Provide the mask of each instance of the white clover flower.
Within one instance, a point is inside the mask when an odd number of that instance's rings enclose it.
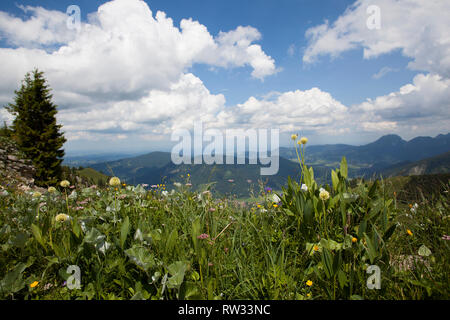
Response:
[[[174,185],[179,188],[180,186],[181,188],[182,184],[178,182],[175,182]]]
[[[56,188],[52,186],[50,186],[47,191],[49,192],[47,193],[52,193],[56,192]]]
[[[58,214],[55,218],[56,221],[59,222],[64,222],[68,220],[69,218],[70,220],[70,216],[66,214]]]
[[[324,201],[328,200],[330,196],[328,191],[324,190],[322,190],[321,192],[320,190],[319,197]]]
[[[120,179],[117,177],[112,177],[109,182],[110,186],[115,187],[120,185]]]
[[[306,184],[302,184],[301,189],[301,190],[306,192],[308,189],[307,185]]]
[[[64,188],[66,188],[70,186],[70,182],[66,180],[64,180],[60,182],[60,186]]]
[[[167,197],[169,193],[167,192],[169,191],[165,191],[165,190],[161,192],[162,195],[166,197]]]

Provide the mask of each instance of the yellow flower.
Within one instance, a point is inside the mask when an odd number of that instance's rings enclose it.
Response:
[[[303,145],[305,145],[308,141],[309,140],[305,137],[303,137],[300,139],[300,143]]]
[[[190,177],[190,174],[188,172],[187,176]]]
[[[328,199],[329,199],[330,196],[328,191],[327,191],[323,189],[322,189],[319,194],[319,197],[324,201]]]
[[[412,236],[413,234],[411,230],[407,229],[407,231],[408,235]]]
[[[319,249],[320,248],[316,245],[314,245],[313,249],[315,250],[313,251],[318,251]]]
[[[307,293],[307,294],[308,299],[311,295],[311,293]]]
[[[306,285],[311,287],[313,284],[314,283],[310,280],[309,279],[306,283]]]
[[[69,219],[69,216],[65,214],[58,214],[55,218],[56,221],[59,222],[64,222]]]
[[[292,134],[291,137],[292,140],[295,141],[297,140],[298,136],[297,134]]]
[[[39,283],[38,281],[34,281],[34,282],[30,284],[31,289],[32,288],[36,287]]]
[[[117,177],[112,177],[109,182],[110,186],[115,187],[120,185],[120,179]]]
[[[357,238],[355,237],[353,237],[352,240],[353,243],[356,243],[357,242]]]
[[[64,188],[66,188],[70,186],[70,182],[66,180],[64,180],[60,182],[60,186]]]
[[[273,204],[273,207],[276,208],[279,206],[277,204]]]
[[[259,204],[256,206],[259,208],[261,208],[261,205]]]
[[[48,188],[48,192],[50,193],[54,193],[56,190],[56,188],[52,186]]]

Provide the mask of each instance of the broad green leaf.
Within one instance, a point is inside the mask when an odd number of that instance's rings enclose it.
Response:
[[[343,178],[344,177],[346,180],[348,176],[348,167],[346,159],[346,157],[344,156],[341,161],[340,168],[340,172]]]
[[[321,255],[322,263],[324,265],[327,278],[331,278],[333,275],[333,256],[330,251],[326,248],[323,248]]]
[[[419,248],[418,253],[421,256],[427,257],[431,255],[432,253],[430,249],[424,245],[423,245]]]
[[[12,271],[8,272],[5,276],[0,282],[0,292],[3,294],[9,294],[17,292],[21,290],[25,285],[25,283],[22,277],[22,275],[23,271],[27,268],[27,264],[23,263],[18,263]]]
[[[43,240],[41,231],[39,227],[33,224],[32,223],[31,228],[32,232],[35,238],[41,245],[45,250],[46,248],[46,246],[44,240]]]
[[[153,256],[147,248],[140,246],[136,246],[136,245],[126,250],[125,251],[126,254],[130,259],[132,261],[146,272],[156,266],[156,264],[155,260]]]
[[[337,174],[333,169],[331,172],[331,176],[333,188],[336,191],[337,190],[339,182],[339,179]]]
[[[121,227],[120,240],[120,245],[123,250],[124,246],[124,245],[130,229],[129,219],[128,215],[124,220]]]
[[[172,275],[168,280],[167,285],[167,287],[173,289],[173,288],[177,288],[178,289],[181,285],[184,279],[184,276],[187,269],[187,262],[177,261],[169,266],[168,269],[169,274]]]

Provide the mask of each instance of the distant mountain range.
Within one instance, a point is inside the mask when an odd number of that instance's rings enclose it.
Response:
[[[251,189],[258,193],[258,181],[262,181],[271,187],[278,190],[285,186],[288,175],[297,180],[300,175],[300,169],[294,148],[280,148],[280,161],[278,174],[271,176],[260,176],[261,165],[250,165],[247,160],[245,165],[208,165],[204,164],[194,165],[174,165],[169,152],[153,152],[148,154],[105,162],[93,163],[90,167],[110,176],[114,175],[131,184],[145,183],[150,185],[165,182],[168,187],[173,186],[173,182],[185,182],[188,173],[194,187],[201,188],[212,182],[214,192],[221,194],[233,194],[239,197],[248,197]],[[315,176],[319,183],[329,183],[331,170],[338,167],[343,155],[348,159],[350,177],[366,176],[364,177],[440,173],[450,172],[450,133],[445,135],[439,135],[434,138],[428,137],[417,137],[407,142],[397,135],[386,135],[374,142],[361,146],[355,146],[340,144],[334,145],[306,146],[306,163],[314,168]]]
[[[405,141],[399,135],[385,135],[374,142],[366,145],[356,146],[341,144],[332,145],[306,146],[306,162],[312,164],[322,164],[339,163],[343,155],[347,158],[348,162],[358,166],[367,167],[376,166],[380,167],[382,166],[386,167],[404,161],[416,161],[442,154],[450,150],[450,133],[445,135],[441,134],[434,138],[430,137],[417,137],[409,141]],[[295,148],[280,148],[280,156],[290,159],[296,158]]]

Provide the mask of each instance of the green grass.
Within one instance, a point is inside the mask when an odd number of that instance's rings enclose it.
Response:
[[[430,200],[424,199],[412,210],[406,202],[399,201],[393,194],[392,187],[399,192],[400,179],[391,183],[384,181],[361,183],[349,187],[347,163],[343,161],[333,174],[332,185],[325,187],[329,197],[314,180],[312,169],[305,167],[301,183],[289,181],[282,191],[281,205],[274,206],[273,193],[257,193],[245,208],[232,198],[213,198],[210,192],[194,192],[184,184],[168,195],[164,186],[149,191],[139,186],[65,189],[57,186],[58,192],[39,195],[19,194],[10,189],[0,194],[0,298],[5,299],[273,299],[277,300],[354,299],[398,300],[407,299],[448,299],[450,284],[447,269],[449,262],[449,245],[444,236],[449,234],[449,199],[444,192]],[[367,288],[368,265],[377,265],[381,271],[381,288],[371,290]],[[71,279],[67,271],[69,266],[78,266],[80,271],[80,289],[70,289]],[[56,221],[58,214],[71,216],[67,221]],[[309,188],[305,191],[300,188],[303,183]]]

